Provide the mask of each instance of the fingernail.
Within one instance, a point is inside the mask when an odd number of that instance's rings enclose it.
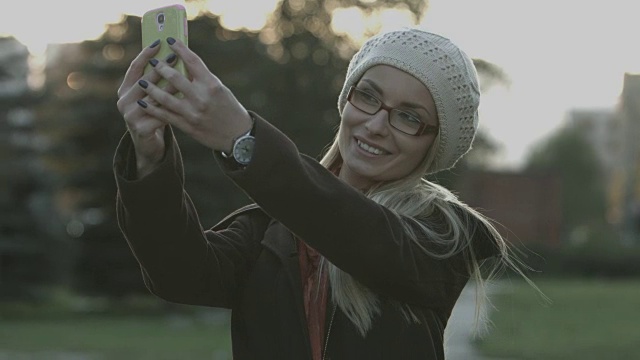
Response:
[[[173,37],[169,37],[166,39],[169,45],[173,45],[176,41]]]
[[[142,100],[138,100],[137,102],[139,106],[144,107],[142,108],[147,108],[148,106],[146,102]]]
[[[149,60],[149,63],[154,67],[158,64],[158,60],[154,58],[154,59]]]
[[[177,57],[176,54],[173,53],[169,55],[166,58],[166,62],[170,64],[171,63],[175,61]]]
[[[144,80],[142,80],[142,79],[138,81],[138,83],[142,88],[146,89],[148,86],[148,82]]]
[[[155,41],[148,47],[153,48],[159,45],[160,44],[160,40],[159,39]]]

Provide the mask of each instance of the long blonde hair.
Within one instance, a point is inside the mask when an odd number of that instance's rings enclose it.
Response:
[[[469,262],[467,266],[476,286],[476,309],[475,316],[476,330],[485,323],[484,305],[489,300],[486,291],[487,282],[496,277],[505,266],[514,270],[535,287],[520,268],[525,265],[514,256],[506,242],[489,219],[462,202],[453,193],[439,185],[428,181],[423,177],[436,159],[436,150],[441,138],[437,135],[424,160],[410,174],[399,180],[380,184],[365,193],[370,199],[394,212],[400,216],[406,234],[422,250],[431,256],[441,259],[449,258],[471,245],[474,230],[470,224],[478,222],[485,226],[489,236],[493,237],[498,248],[500,261],[495,263],[488,269],[481,268],[485,261],[476,259],[473,251],[469,251]],[[332,299],[358,329],[363,337],[371,327],[374,317],[380,314],[380,302],[378,296],[351,276],[323,258],[322,265],[328,272]],[[336,170],[343,164],[338,144],[340,129],[335,138],[320,162],[325,167],[330,170]],[[448,231],[441,233],[416,219],[425,218],[436,211],[443,214],[448,224]],[[407,322],[420,322],[407,304],[398,304]],[[436,253],[428,249],[424,244],[424,235],[445,251]],[[416,227],[423,233],[415,233]],[[455,211],[456,206],[464,211]]]

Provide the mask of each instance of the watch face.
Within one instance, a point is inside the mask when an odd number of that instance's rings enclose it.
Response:
[[[253,154],[255,142],[255,137],[248,135],[237,140],[237,141],[233,149],[233,155],[235,159],[239,164],[246,165],[250,162]]]

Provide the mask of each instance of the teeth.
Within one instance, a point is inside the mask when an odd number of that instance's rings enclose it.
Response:
[[[357,143],[359,147],[368,152],[372,154],[378,155],[382,155],[384,152],[381,150],[370,146],[358,140],[357,139]]]

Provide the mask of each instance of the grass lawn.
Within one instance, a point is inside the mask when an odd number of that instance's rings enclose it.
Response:
[[[494,324],[490,333],[476,343],[483,355],[490,359],[561,359],[565,360],[618,359],[640,359],[640,280],[615,281],[611,280],[558,280],[540,279],[535,282],[553,302],[547,305],[527,284],[516,282],[507,284],[492,299],[498,310],[491,313],[490,317]],[[0,312],[0,359],[95,360],[152,360],[188,359],[231,360],[228,312],[209,310],[204,311],[179,312],[173,315],[118,316],[72,314],[68,316],[57,314],[45,317],[35,313],[25,317],[8,316],[8,312]]]
[[[128,316],[110,317],[94,315],[82,316],[75,315],[65,319],[12,319],[0,321],[0,359],[34,359],[131,360],[199,359],[222,360],[231,359],[230,340],[228,317],[222,313],[208,313],[208,316],[198,315],[177,315],[132,317]]]
[[[551,300],[552,304],[547,304],[526,284],[517,282],[506,284],[503,292],[493,297],[493,302],[498,310],[491,313],[490,318],[493,323],[493,330],[481,340],[476,341],[481,353],[489,358],[512,359],[579,359],[583,360],[598,359],[640,359],[640,280],[560,280],[540,279],[535,282]]]

